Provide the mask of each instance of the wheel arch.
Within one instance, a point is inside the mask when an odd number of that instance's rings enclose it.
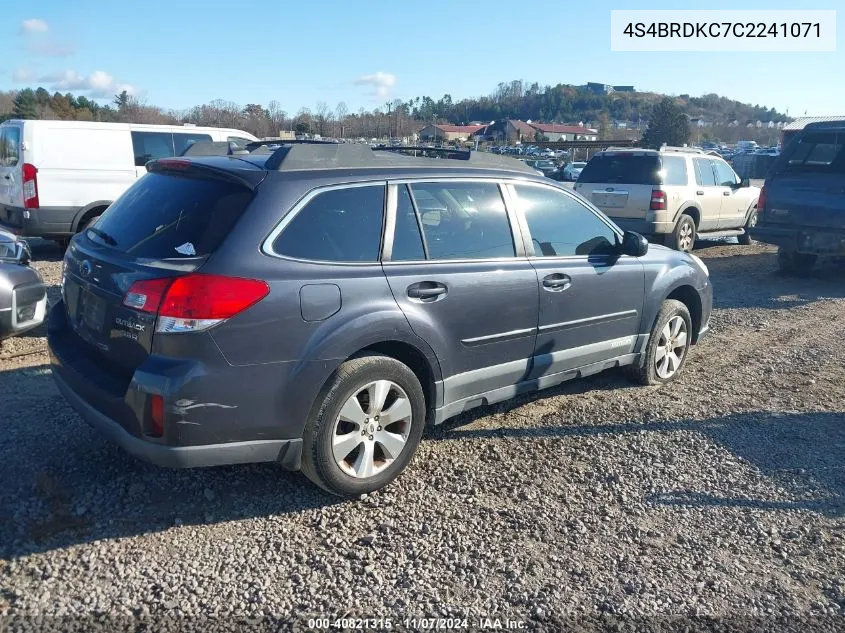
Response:
[[[103,212],[111,205],[113,201],[100,200],[98,201],[92,202],[78,210],[72,223],[71,230],[76,234],[87,221]]]
[[[692,216],[697,231],[699,228],[702,216],[702,212],[699,204],[694,201],[686,201],[679,206],[679,209],[676,213],[673,222],[676,226],[682,215],[686,214]]]
[[[663,300],[677,300],[684,304],[689,312],[692,327],[691,338],[691,344],[697,343],[702,324],[703,308],[699,292],[692,285],[686,284],[681,284],[672,289]]]

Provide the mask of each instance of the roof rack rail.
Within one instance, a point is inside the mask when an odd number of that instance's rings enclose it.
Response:
[[[412,146],[388,146],[372,148],[367,144],[326,142],[283,142],[264,163],[265,169],[285,171],[312,169],[338,169],[392,167],[444,167],[444,160],[460,160],[464,168],[518,171],[534,174],[535,170],[513,158],[468,150],[461,150]],[[441,157],[432,157],[432,154],[441,154]]]
[[[220,156],[242,154],[250,153],[239,146],[236,143],[223,141],[197,141],[190,144],[180,155],[185,157],[194,156]]]
[[[417,152],[421,152],[423,157],[427,157],[428,153],[445,154],[447,158],[465,160],[470,160],[470,149],[464,149],[441,147],[413,146],[395,146],[382,144],[372,148],[372,151],[390,151],[398,153],[409,152],[413,152],[416,158]]]
[[[660,151],[670,151],[690,153],[703,154],[706,152],[703,149],[694,147],[682,146],[674,146],[664,145],[660,147]]]
[[[278,146],[290,144],[303,144],[326,145],[336,145],[341,144],[337,141],[327,140],[299,139],[266,139],[247,143],[244,147],[250,152],[251,152],[262,147],[273,146]]]

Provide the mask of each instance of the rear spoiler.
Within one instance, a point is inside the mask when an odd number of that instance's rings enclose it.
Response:
[[[266,176],[266,171],[257,168],[249,169],[235,169],[223,168],[216,165],[185,158],[162,158],[149,161],[145,166],[148,173],[169,173],[188,177],[207,178],[232,182],[246,187],[252,191],[261,183]],[[241,160],[237,162],[243,164]]]

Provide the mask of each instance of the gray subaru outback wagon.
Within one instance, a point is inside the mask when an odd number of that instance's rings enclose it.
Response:
[[[186,467],[276,461],[337,495],[352,496],[380,489],[399,475],[411,460],[427,423],[437,424],[464,411],[614,367],[627,366],[645,384],[663,384],[678,377],[692,345],[707,331],[713,295],[706,268],[697,257],[648,244],[638,233],[624,233],[587,201],[512,159],[473,152],[447,154],[447,159],[358,144],[288,144],[273,152],[258,149],[247,155],[187,157],[151,161],[147,174],[110,206],[97,222],[71,241],[63,262],[62,299],[49,313],[48,327],[53,376],[63,395],[88,422],[137,457],[163,466]]]

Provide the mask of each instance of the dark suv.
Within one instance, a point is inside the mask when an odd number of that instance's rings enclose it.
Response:
[[[64,396],[92,424],[135,456],[164,466],[181,467],[275,461],[290,469],[302,469],[313,482],[338,495],[358,495],[385,486],[409,464],[427,422],[436,424],[469,409],[626,364],[647,384],[665,383],[678,376],[690,348],[707,329],[713,295],[705,266],[696,257],[649,244],[638,234],[622,232],[591,204],[512,159],[474,152],[443,159],[353,145],[289,144],[268,155],[159,159],[148,164],[149,172],[108,208],[95,225],[73,238],[64,260],[62,299],[51,311],[48,326],[53,375]]]
[[[752,237],[760,241],[778,245],[778,267],[785,272],[802,274],[811,271],[819,257],[830,257],[845,261],[845,120],[809,123],[786,148],[770,168],[758,204],[758,223],[751,231]]]

